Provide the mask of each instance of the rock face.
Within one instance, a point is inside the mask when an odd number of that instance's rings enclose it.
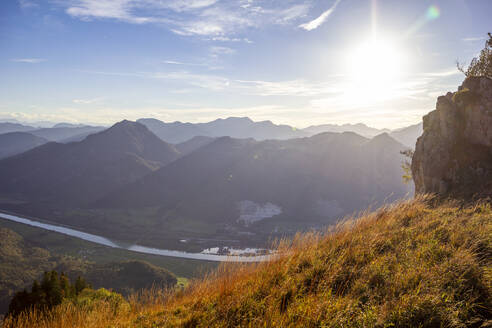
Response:
[[[423,117],[423,135],[418,139],[412,162],[412,172],[415,184],[416,193],[436,193],[443,196],[456,196],[468,198],[475,196],[483,197],[492,196],[492,79],[485,77],[471,77],[466,79],[457,91],[438,98],[435,110]]]

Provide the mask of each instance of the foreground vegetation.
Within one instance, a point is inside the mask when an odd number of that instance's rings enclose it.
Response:
[[[6,313],[10,302],[16,293],[31,286],[34,279],[42,280],[44,272],[54,270],[65,273],[68,278],[74,280],[79,276],[85,277],[95,288],[106,287],[124,295],[129,295],[143,288],[149,288],[155,285],[174,286],[177,282],[176,277],[166,269],[152,264],[145,261],[146,257],[137,257],[131,252],[126,251],[127,257],[123,251],[120,257],[116,256],[115,251],[108,247],[97,247],[85,241],[88,247],[82,255],[78,251],[84,245],[79,245],[75,239],[51,232],[44,232],[39,229],[32,229],[26,226],[22,231],[22,235],[11,230],[0,226],[0,314]],[[105,258],[101,259],[89,255],[105,254]],[[62,250],[66,250],[72,256],[62,255]],[[63,244],[65,240],[65,247],[59,249],[57,245]],[[133,254],[136,259],[132,259]]]
[[[464,206],[450,202],[436,206],[431,199],[418,199],[387,207],[365,215],[356,221],[347,221],[323,235],[313,234],[298,235],[293,241],[280,243],[279,250],[281,255],[273,261],[252,265],[225,265],[204,279],[192,282],[185,290],[152,290],[130,298],[129,306],[117,307],[102,298],[90,306],[65,302],[46,314],[38,312],[26,313],[16,319],[6,318],[5,327],[264,327],[480,327],[492,325],[492,207],[490,203],[482,202]]]

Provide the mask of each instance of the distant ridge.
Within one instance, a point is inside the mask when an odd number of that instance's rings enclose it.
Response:
[[[85,125],[77,126],[69,126],[65,123],[59,125],[58,124],[51,128],[44,128],[28,131],[32,134],[46,139],[51,141],[60,142],[78,135],[84,134],[87,135],[99,132],[105,129],[104,127],[94,126],[83,126]]]
[[[13,132],[25,132],[33,130],[37,129],[31,126],[28,126],[17,123],[7,122],[0,122],[0,134],[8,133]]]
[[[338,133],[347,132],[353,132],[365,137],[371,138],[379,134],[386,132],[392,132],[388,129],[378,129],[370,127],[362,123],[337,125],[335,124],[327,124],[311,126],[303,129],[298,129],[288,125],[279,125],[275,124],[270,121],[262,121],[256,122],[247,117],[231,117],[224,119],[217,119],[213,121],[205,123],[184,123],[180,122],[166,123],[155,119],[149,118],[139,119],[137,122],[144,124],[153,132],[162,139],[171,143],[181,143],[189,140],[195,137],[200,136],[215,138],[216,137],[229,136],[235,138],[253,138],[259,141],[271,139],[283,140],[303,137],[307,137],[324,132],[334,132]]]

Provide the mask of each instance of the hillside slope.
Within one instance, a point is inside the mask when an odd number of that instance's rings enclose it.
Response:
[[[5,228],[0,228],[0,316],[6,312],[14,293],[22,290],[31,285],[34,279],[40,279],[45,271],[54,270],[65,273],[73,280],[82,275],[94,288],[104,287],[113,289],[117,292],[127,295],[144,288],[150,288],[154,286],[175,286],[177,282],[175,275],[166,270],[144,261],[135,260],[104,263],[96,263],[77,257],[62,256],[51,251],[46,247],[39,247],[12,230]]]
[[[196,236],[215,240],[207,247],[217,247],[216,240],[239,240],[243,247],[266,247],[265,243],[270,239],[332,224],[345,215],[381,203],[402,198],[412,190],[402,182],[401,156],[399,151],[406,148],[385,133],[370,140],[352,133],[324,133],[312,137],[286,140],[257,141],[250,139],[218,138],[211,143],[142,178],[111,193],[94,203],[92,215],[74,217],[71,222],[83,222],[100,228],[102,220],[94,220],[94,213],[139,211],[131,217],[124,229],[139,234],[145,234],[146,238],[143,242],[160,247],[172,247],[162,243]],[[134,228],[142,219],[144,212],[148,212],[152,228],[144,227],[141,233]],[[111,227],[112,236],[120,233],[113,226],[121,225],[120,215],[113,221],[106,215],[104,224]],[[189,240],[186,247],[201,246]]]
[[[170,292],[165,299],[161,291],[133,303],[131,308],[117,313],[102,305],[91,311],[86,308],[69,306],[60,307],[48,316],[36,314],[21,318],[18,322],[7,322],[5,327],[61,327],[68,322],[74,327],[321,327],[487,327],[491,325],[492,310],[492,205],[485,202],[464,206],[452,202],[434,206],[432,200],[421,198],[380,209],[355,221],[348,221],[324,235],[305,235],[297,237],[289,246],[281,245],[279,251],[281,255],[275,260],[255,265],[226,266],[203,280],[195,282],[184,291]]]
[[[80,206],[99,197],[125,184],[133,181],[165,165],[178,158],[179,153],[173,146],[162,141],[141,124],[127,121],[122,121],[104,131],[91,135],[82,141],[66,144],[51,142],[21,154],[0,161],[0,193],[6,197],[16,198],[24,201],[48,204]]]
[[[26,132],[9,132],[11,133],[0,134],[0,159],[6,158],[15,155],[22,153],[44,144],[48,142],[45,138],[38,137]]]
[[[339,210],[343,212],[366,208],[371,202],[380,201],[393,193],[399,198],[404,196],[408,190],[402,183],[400,163],[402,158],[399,151],[406,148],[384,133],[370,140],[352,133],[325,133],[311,137],[283,141],[273,140],[258,142],[252,139],[235,139],[227,137],[220,138],[190,154],[102,199],[99,204],[106,207],[134,207],[159,206],[164,210],[172,209],[179,212],[178,203],[187,210],[185,217],[213,217],[217,220],[227,220],[238,217],[237,201],[249,200],[262,204],[269,202],[280,206],[284,214],[294,215],[305,210],[303,218],[316,216],[332,217],[327,209],[323,202],[333,202]]]

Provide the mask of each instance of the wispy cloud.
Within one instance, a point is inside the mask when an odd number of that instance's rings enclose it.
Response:
[[[295,23],[299,19],[306,16],[313,0],[294,1],[282,2],[280,6],[278,1],[230,0],[226,1],[210,0],[176,0],[172,1],[152,0],[67,0],[65,1],[57,1],[58,5],[65,7],[65,12],[69,15],[80,20],[89,21],[96,19],[110,19],[135,24],[156,24],[167,27],[171,31],[179,35],[208,37],[217,41],[242,41],[250,43],[249,39],[231,36],[239,31],[249,28],[257,28],[268,25]]]
[[[228,42],[238,42],[253,43],[253,41],[252,41],[247,38],[233,38],[225,36],[215,36],[209,39],[213,41]]]
[[[210,50],[210,56],[214,58],[216,58],[220,55],[230,55],[236,53],[236,50],[228,47],[218,46],[211,46],[209,52]]]
[[[163,63],[166,64],[170,65],[185,66],[208,66],[204,63],[197,63],[185,62],[173,60],[164,60]]]
[[[25,63],[34,64],[44,62],[46,61],[46,59],[38,58],[14,58],[16,59],[11,59],[12,62]]]
[[[333,13],[340,2],[342,0],[336,0],[332,6],[318,17],[315,19],[306,23],[299,25],[299,27],[304,29],[308,31],[314,30],[315,29],[322,25]]]
[[[245,80],[233,80],[246,94],[264,96],[289,96],[306,97],[335,94],[342,92],[342,90],[338,87],[336,83],[330,82],[309,81],[302,79],[296,79],[298,80],[277,81]]]
[[[28,9],[35,8],[39,6],[38,3],[32,0],[19,0],[19,5],[21,9]]]
[[[82,105],[93,104],[99,102],[104,98],[100,98],[86,99],[73,99],[72,102],[76,104],[84,104]]]
[[[451,68],[444,70],[432,72],[425,73],[422,75],[429,77],[446,77],[464,74],[455,67],[451,67]]]
[[[472,42],[483,41],[487,39],[486,37],[466,37],[468,38],[463,38],[462,41],[467,42]]]
[[[283,24],[288,23],[293,20],[306,16],[308,12],[310,7],[308,4],[304,3],[305,4],[298,4],[283,10],[279,12],[277,20],[277,23]]]

